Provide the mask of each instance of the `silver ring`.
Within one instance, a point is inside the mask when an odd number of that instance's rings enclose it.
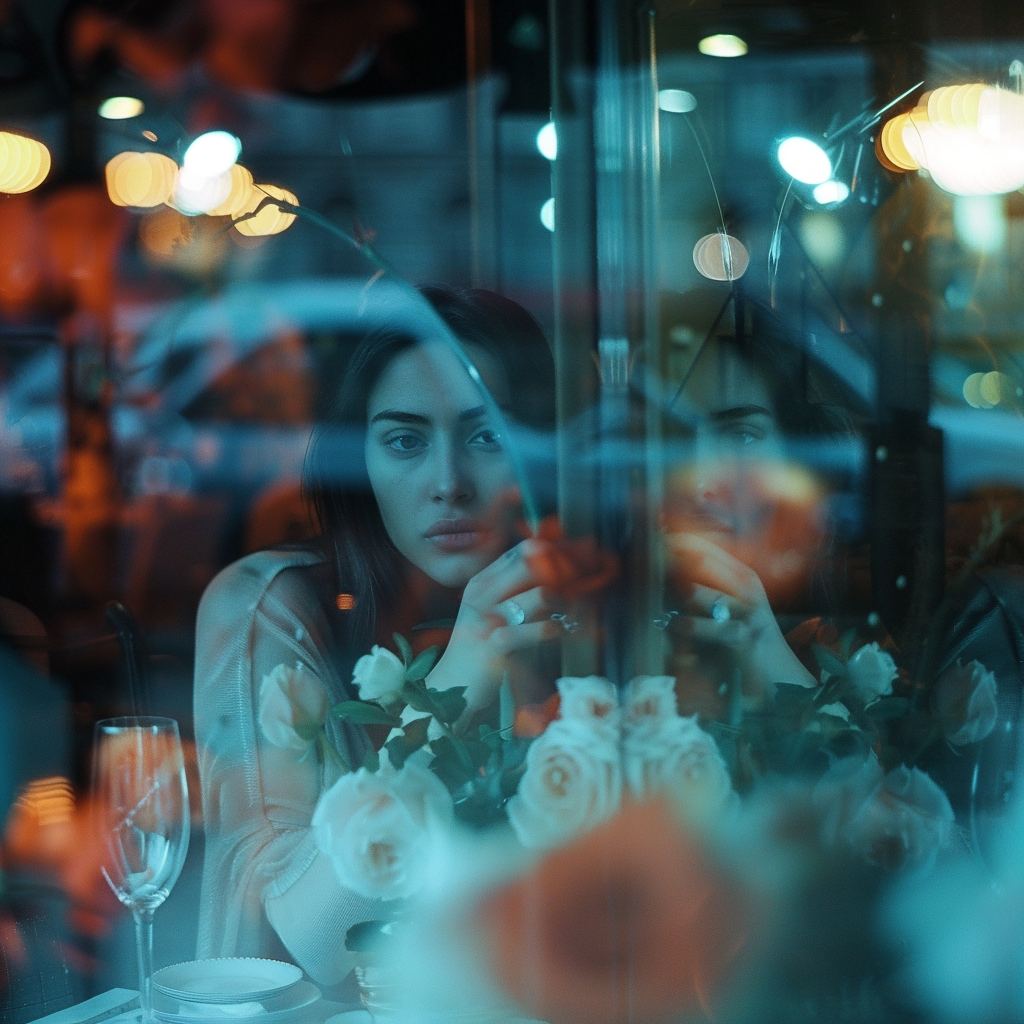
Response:
[[[731,616],[730,610],[724,598],[720,597],[713,602],[710,610],[711,616],[717,623],[724,623],[730,620]]]
[[[559,622],[566,632],[573,633],[579,630],[580,626],[578,622],[569,619],[568,615],[560,613],[552,613],[550,617],[552,621]]]
[[[520,604],[512,599],[507,599],[497,606],[497,609],[507,621],[510,626],[515,626],[522,625],[526,620],[526,612]]]

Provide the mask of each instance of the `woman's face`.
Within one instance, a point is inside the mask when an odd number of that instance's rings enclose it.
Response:
[[[784,602],[800,594],[823,542],[823,490],[811,472],[786,457],[786,445],[771,390],[754,366],[740,358],[730,345],[713,342],[698,357],[683,393],[683,423],[688,425],[689,455],[670,474],[666,490],[665,527],[671,533],[696,534],[716,545],[756,571],[771,599]],[[792,401],[803,401],[802,395],[793,394]]]
[[[389,363],[368,398],[365,456],[369,478],[387,533],[401,554],[435,581],[446,587],[462,587],[509,545],[513,509],[508,499],[514,480],[498,425],[488,416],[482,394],[451,349],[443,343],[431,343],[406,350]],[[479,347],[468,344],[464,347],[499,405],[508,401],[502,375],[496,361]]]
[[[767,467],[776,466],[783,456],[783,436],[778,424],[776,406],[765,382],[752,366],[740,358],[729,346],[713,341],[699,355],[682,394],[692,433],[692,460],[684,473],[686,510],[702,533],[736,538],[756,534],[767,510],[760,498],[758,485]]]

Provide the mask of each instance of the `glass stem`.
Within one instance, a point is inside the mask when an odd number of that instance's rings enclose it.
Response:
[[[150,909],[132,909],[135,922],[141,1015],[142,1024],[153,1024],[152,996],[151,981],[152,976],[153,920],[154,911]]]

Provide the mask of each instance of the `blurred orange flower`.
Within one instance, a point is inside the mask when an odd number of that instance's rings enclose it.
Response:
[[[479,906],[478,917],[486,936],[491,968],[507,993],[529,1013],[552,1024],[614,1024],[627,1019],[640,1024],[666,1021],[683,1012],[704,1008],[745,942],[751,911],[738,888],[714,867],[664,803],[627,803],[614,818],[546,856],[531,873],[491,893]]]
[[[526,561],[537,577],[540,585],[567,600],[573,601],[601,590],[617,576],[619,568],[618,560],[614,554],[600,549],[593,538],[567,539],[556,516],[549,516],[540,523],[535,539],[541,542],[526,557]]]

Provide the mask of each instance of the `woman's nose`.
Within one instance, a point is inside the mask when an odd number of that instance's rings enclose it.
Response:
[[[475,484],[465,458],[454,447],[448,448],[439,446],[436,450],[436,460],[432,486],[432,497],[435,502],[462,503],[472,500],[475,495]]]

